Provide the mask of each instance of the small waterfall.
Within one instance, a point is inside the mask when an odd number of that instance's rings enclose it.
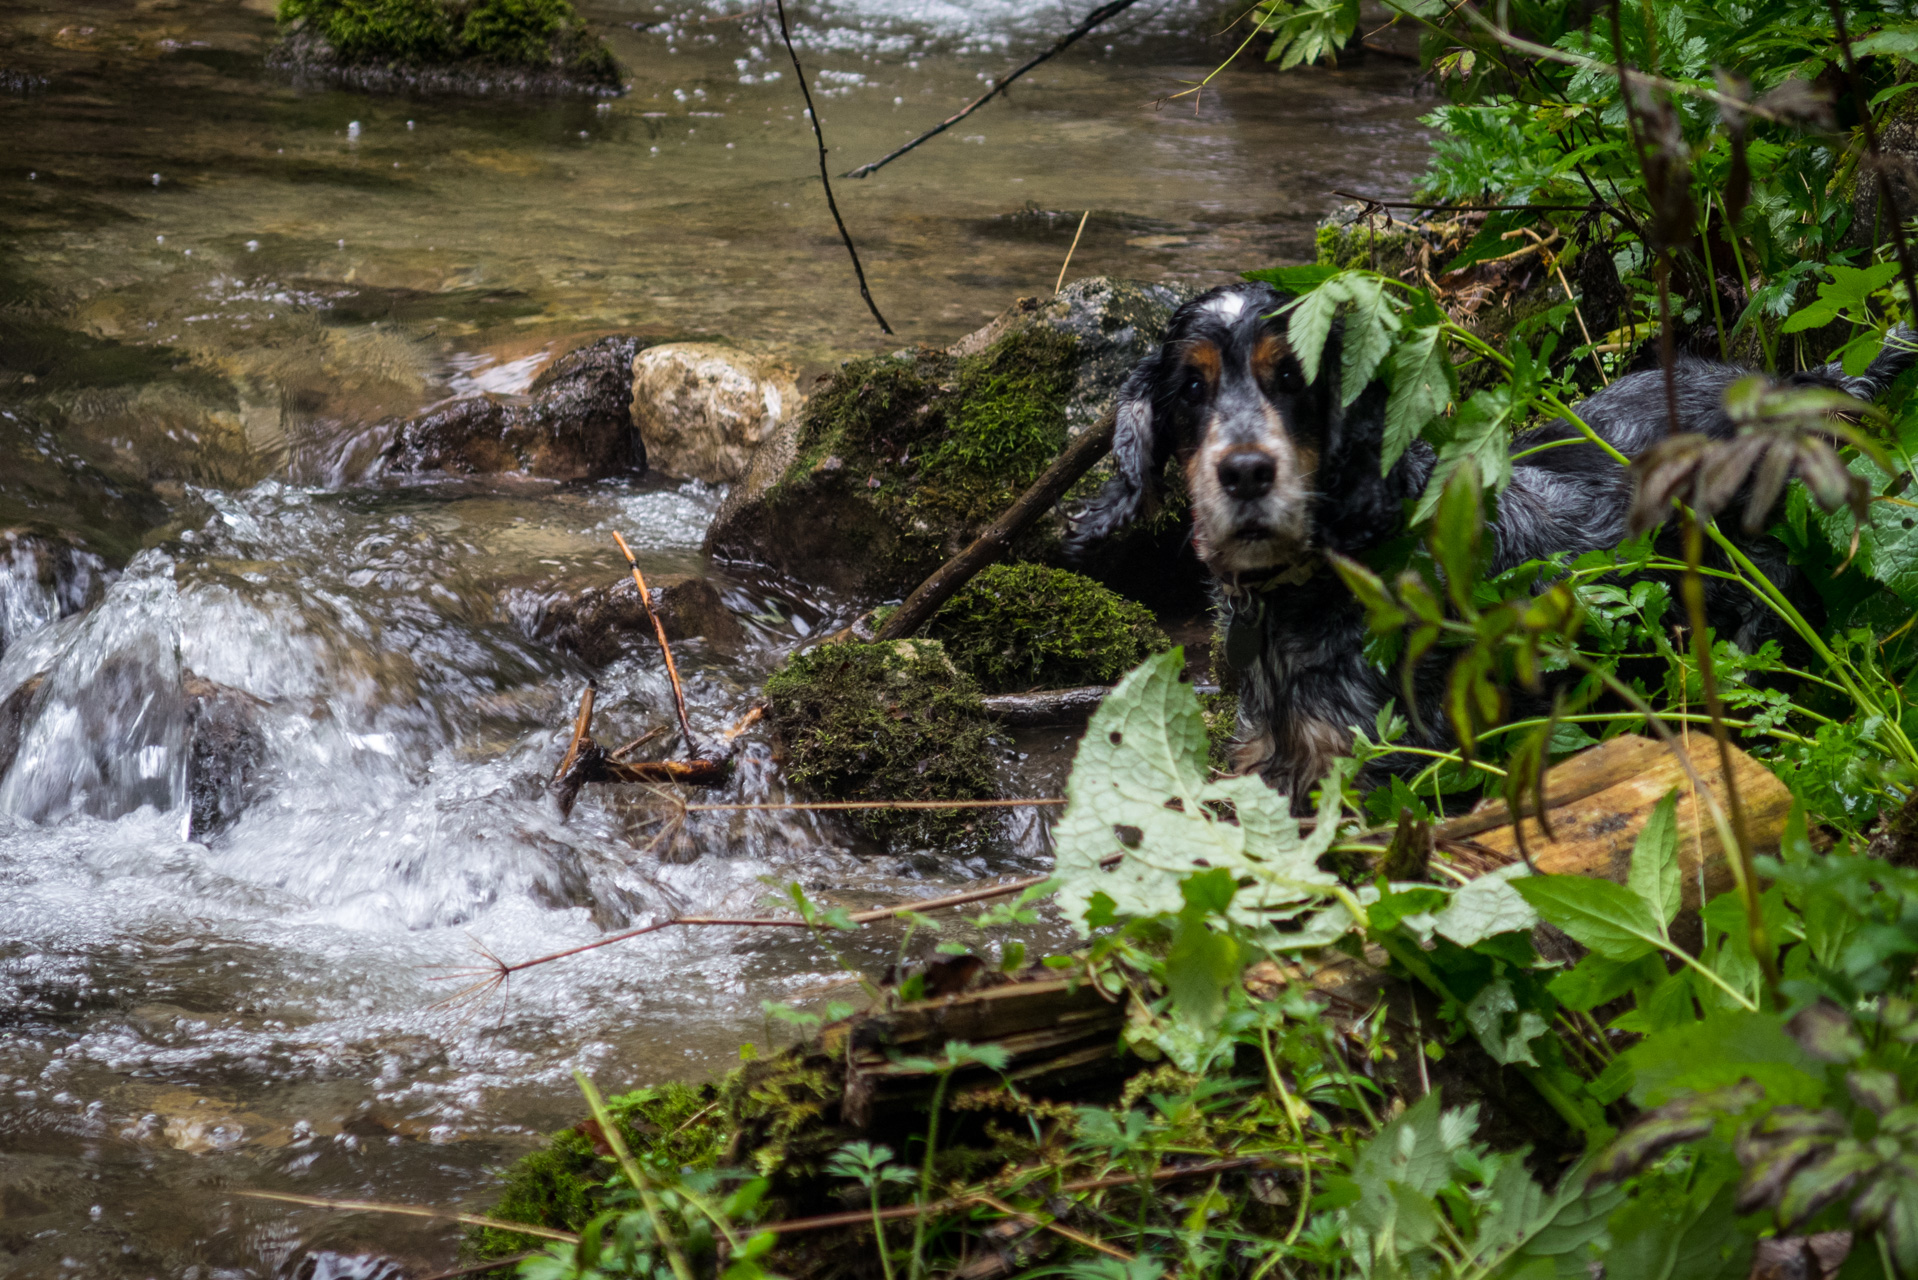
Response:
[[[52,823],[83,815],[112,820],[148,806],[159,812],[184,811],[187,789],[188,704],[182,682],[176,594],[170,559],[151,551],[136,560],[95,609],[70,635],[32,692],[21,715],[17,750],[0,786],[0,811],[40,823]]]

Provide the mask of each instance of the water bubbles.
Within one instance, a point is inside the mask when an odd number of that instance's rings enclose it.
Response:
[[[255,239],[250,239],[245,242],[245,247],[248,252],[257,252],[260,246],[260,242]]]
[[[584,139],[588,138],[589,134],[587,130],[580,130],[578,133],[579,138]]]
[[[406,122],[406,127],[408,131],[413,131],[415,128],[415,121],[409,119]]]
[[[361,137],[362,127],[359,121],[352,121],[347,125],[346,136],[350,142],[356,141]]]
[[[158,173],[153,173],[151,176],[151,184],[156,187],[160,186],[162,181],[161,175]]]
[[[96,1204],[89,1208],[88,1213],[90,1219],[97,1222],[102,1218],[104,1213],[103,1206]]]
[[[166,242],[166,238],[164,234],[156,235],[156,243],[163,244]]]
[[[37,172],[33,171],[29,171],[27,177],[29,181],[37,181]]]
[[[337,247],[342,250],[346,247],[346,241],[342,239],[337,240]]]
[[[903,105],[905,99],[901,96],[895,96],[893,100],[894,105],[897,106]]]

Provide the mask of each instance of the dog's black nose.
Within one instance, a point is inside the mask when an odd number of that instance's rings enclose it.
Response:
[[[1238,448],[1230,451],[1218,462],[1217,472],[1220,484],[1231,497],[1243,501],[1255,500],[1265,496],[1272,489],[1276,473],[1274,461],[1266,452],[1253,448]]]

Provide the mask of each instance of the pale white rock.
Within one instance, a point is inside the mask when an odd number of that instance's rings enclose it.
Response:
[[[713,483],[729,483],[743,478],[758,447],[798,414],[802,400],[792,371],[769,359],[716,344],[676,343],[646,348],[635,355],[632,416],[645,448],[648,466],[668,474]]]

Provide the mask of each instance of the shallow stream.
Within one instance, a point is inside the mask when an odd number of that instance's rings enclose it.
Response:
[[[521,960],[679,910],[752,912],[783,882],[859,906],[1044,866],[1043,826],[1013,817],[997,854],[972,861],[871,848],[834,823],[786,811],[674,816],[655,800],[595,788],[563,823],[544,794],[587,669],[526,638],[514,601],[618,579],[617,528],[653,573],[711,573],[747,639],[682,648],[697,732],[733,726],[781,655],[849,617],[850,603],[710,570],[698,550],[719,492],[664,478],[604,485],[374,479],[368,469],[387,419],[451,395],[521,392],[548,358],[600,333],[726,338],[818,372],[851,355],[958,338],[1024,295],[1049,293],[1083,211],[1092,209],[1069,271],[1208,285],[1246,266],[1302,259],[1335,190],[1403,191],[1425,156],[1408,70],[1393,60],[1281,78],[1250,63],[1177,100],[1230,50],[1216,3],[1150,0],[933,144],[839,195],[895,338],[881,336],[860,302],[822,203],[792,70],[761,19],[727,4],[585,2],[634,76],[632,94],[609,103],[383,98],[282,84],[261,70],[273,23],[259,0],[14,0],[0,24],[0,527],[59,527],[98,553],[93,606],[70,616],[26,566],[0,564],[0,696],[45,679],[0,792],[0,1275],[30,1277],[372,1276],[378,1253],[421,1275],[453,1264],[460,1228],[243,1201],[241,1188],[483,1209],[489,1173],[577,1114],[576,1068],[611,1090],[722,1071],[742,1042],[774,1038],[761,1001],[822,1000],[847,988],[839,962],[805,941],[738,930],[669,931],[529,973],[489,1000],[439,1007],[484,951]],[[839,170],[884,153],[1076,21],[1079,6],[1011,0],[837,0],[798,9],[798,34]],[[243,692],[264,742],[255,799],[231,827],[207,839],[189,832],[183,754],[190,676]],[[600,673],[600,739],[610,744],[671,723],[669,692],[649,649]],[[1007,789],[1056,795],[1071,743],[1055,732],[1006,743]],[[753,740],[721,801],[777,801],[785,795],[765,743]],[[869,930],[843,960],[877,973],[899,938]]]

